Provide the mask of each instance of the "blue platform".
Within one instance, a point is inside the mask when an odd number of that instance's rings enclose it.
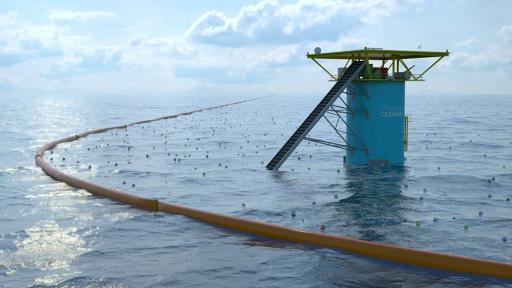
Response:
[[[404,162],[404,119],[405,97],[405,81],[388,80],[376,81],[367,81],[361,80],[352,82],[349,88],[349,93],[346,97],[349,113],[347,117],[347,123],[348,125],[346,134],[348,146],[354,149],[347,149],[346,156],[346,165],[380,165],[403,166]]]

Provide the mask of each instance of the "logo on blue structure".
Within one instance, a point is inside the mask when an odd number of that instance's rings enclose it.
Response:
[[[384,118],[388,118],[403,117],[404,114],[402,108],[399,106],[383,106],[382,112],[381,110],[380,116]]]

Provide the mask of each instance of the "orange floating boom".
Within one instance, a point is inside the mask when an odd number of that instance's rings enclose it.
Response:
[[[210,224],[222,227],[280,240],[303,244],[309,244],[338,249],[367,256],[408,264],[437,269],[497,277],[512,278],[512,264],[435,252],[402,247],[394,245],[372,242],[329,234],[312,232],[284,226],[219,214],[138,196],[83,180],[60,171],[44,160],[44,153],[62,143],[75,141],[86,136],[116,129],[124,129],[129,126],[182,116],[194,113],[246,102],[252,100],[247,100],[218,106],[142,121],[135,122],[125,125],[93,130],[69,137],[60,139],[42,146],[35,155],[35,162],[47,175],[58,181],[63,182],[75,188],[84,189],[95,195],[108,198],[143,209],[182,215]]]

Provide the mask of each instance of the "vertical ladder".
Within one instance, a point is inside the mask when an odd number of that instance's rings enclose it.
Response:
[[[353,61],[341,78],[340,78],[321,101],[314,109],[273,158],[267,165],[266,168],[270,170],[278,170],[279,168],[293,152],[300,143],[307,135],[310,131],[322,117],[329,108],[336,100],[339,95],[344,91],[353,80],[357,78],[359,74],[365,66],[365,61]]]

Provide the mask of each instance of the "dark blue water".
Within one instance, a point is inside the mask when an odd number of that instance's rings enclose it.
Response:
[[[265,165],[320,98],[269,97],[256,101],[96,135],[60,146],[45,156],[56,167],[74,175],[108,186],[193,207],[316,231],[324,224],[328,232],[367,240],[508,262],[512,262],[512,200],[512,159],[512,96],[437,96],[407,97],[406,110],[411,119],[406,167],[402,169],[345,169],[342,164],[342,150],[304,142],[277,174],[266,170]],[[33,159],[36,149],[46,142],[94,128],[116,125],[241,100],[237,97],[212,98],[114,97],[3,97],[0,106],[0,283],[4,287],[50,286],[65,287],[365,287],[455,286],[471,287],[512,285],[502,280],[421,269],[362,257],[339,251],[273,241],[207,225],[179,216],[142,211],[88,194],[52,180],[35,167]],[[312,132],[319,136],[335,139],[327,125],[320,125]]]

